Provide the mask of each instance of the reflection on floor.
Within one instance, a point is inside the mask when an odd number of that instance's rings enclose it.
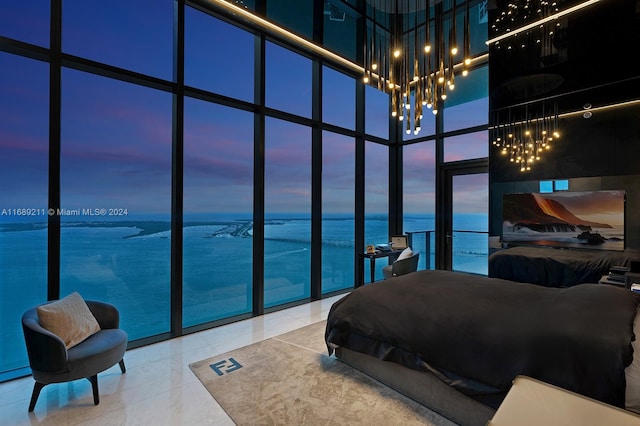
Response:
[[[127,351],[125,358],[127,373],[122,375],[117,365],[98,375],[100,394],[100,405],[94,406],[90,382],[86,380],[80,380],[69,383],[48,385],[42,391],[34,411],[29,414],[28,407],[34,381],[28,377],[0,384],[0,409],[3,425],[30,425],[34,424],[63,425],[228,425],[234,424],[198,380],[188,367],[190,363],[275,336],[325,319],[331,306],[340,296],[329,298],[160,343]]]

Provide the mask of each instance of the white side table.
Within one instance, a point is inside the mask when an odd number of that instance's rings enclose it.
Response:
[[[627,426],[640,426],[640,415],[604,403],[526,376],[517,376],[510,390],[488,425],[493,426],[561,426],[602,426],[606,425]]]

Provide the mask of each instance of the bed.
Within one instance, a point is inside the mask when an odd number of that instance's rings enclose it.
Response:
[[[575,249],[561,249],[545,247],[537,247],[517,246],[503,250],[499,250],[491,254],[489,258],[489,276],[492,277],[553,287],[566,287],[584,283],[598,283],[602,276],[607,274],[612,266],[631,266],[632,261],[640,259],[639,254],[635,251],[614,251]]]
[[[356,289],[333,304],[328,315],[325,336],[328,352],[426,405],[458,424],[467,425],[486,424],[504,398],[516,376],[525,375],[619,407],[626,407],[626,369],[633,361],[634,322],[640,301],[640,295],[619,287],[602,284],[587,284],[565,288],[550,288],[460,272],[425,270],[382,281]]]

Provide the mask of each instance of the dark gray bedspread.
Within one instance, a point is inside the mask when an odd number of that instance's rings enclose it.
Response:
[[[631,260],[640,260],[640,255],[635,251],[622,252],[598,250],[574,250],[521,246],[498,251],[490,255],[489,260],[488,275],[492,277],[553,287],[565,287],[583,283],[598,283],[602,276],[607,274],[612,266],[630,266]]]
[[[600,284],[587,284],[566,288],[550,288],[457,272],[428,270],[421,271],[360,287],[333,304],[328,316],[325,338],[330,355],[335,347],[340,346],[418,370],[434,372],[450,385],[469,396],[494,407],[501,401],[517,375],[526,375],[623,408],[626,391],[624,369],[632,360],[633,323],[640,300],[640,295],[618,287]]]

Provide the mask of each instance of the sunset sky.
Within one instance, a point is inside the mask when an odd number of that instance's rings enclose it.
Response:
[[[63,67],[62,75],[61,152],[61,199],[64,208],[127,208],[136,213],[169,213],[171,188],[172,94]],[[185,99],[185,211],[250,211],[252,207],[253,164],[253,117],[251,113],[189,98]],[[99,8],[87,1],[63,1],[63,52],[120,67],[168,81],[173,81],[173,1],[148,0],[131,2],[119,0]],[[0,177],[8,189],[0,192],[0,208],[47,207],[48,165],[48,116],[49,64],[0,52]],[[250,102],[253,96],[253,37],[246,32],[187,7],[186,22],[185,84]],[[310,212],[310,179],[311,129],[304,126],[268,117],[266,124],[266,203],[272,211]],[[311,60],[267,42],[266,106],[304,117],[311,117]],[[48,2],[0,2],[0,35],[48,47]],[[433,209],[433,142],[407,148],[404,160],[406,211]],[[352,180],[343,178],[353,174],[353,140],[324,131],[324,137],[335,150],[337,139],[345,146],[337,152],[324,155],[323,184],[341,197],[333,196],[329,209],[339,213],[353,211]],[[324,119],[332,124],[354,128],[355,80],[325,68]],[[386,138],[387,108],[385,95],[367,86],[367,132]],[[386,182],[387,152],[385,147],[367,147],[367,176],[381,176],[380,185]],[[385,187],[367,182],[367,212],[387,211]],[[456,144],[452,138],[445,151],[446,161],[469,157],[468,144]],[[486,156],[486,132],[466,136],[467,141],[477,136],[478,156]],[[456,107],[456,117],[466,117],[476,106],[473,102]],[[478,192],[471,181],[465,201],[476,205]]]

